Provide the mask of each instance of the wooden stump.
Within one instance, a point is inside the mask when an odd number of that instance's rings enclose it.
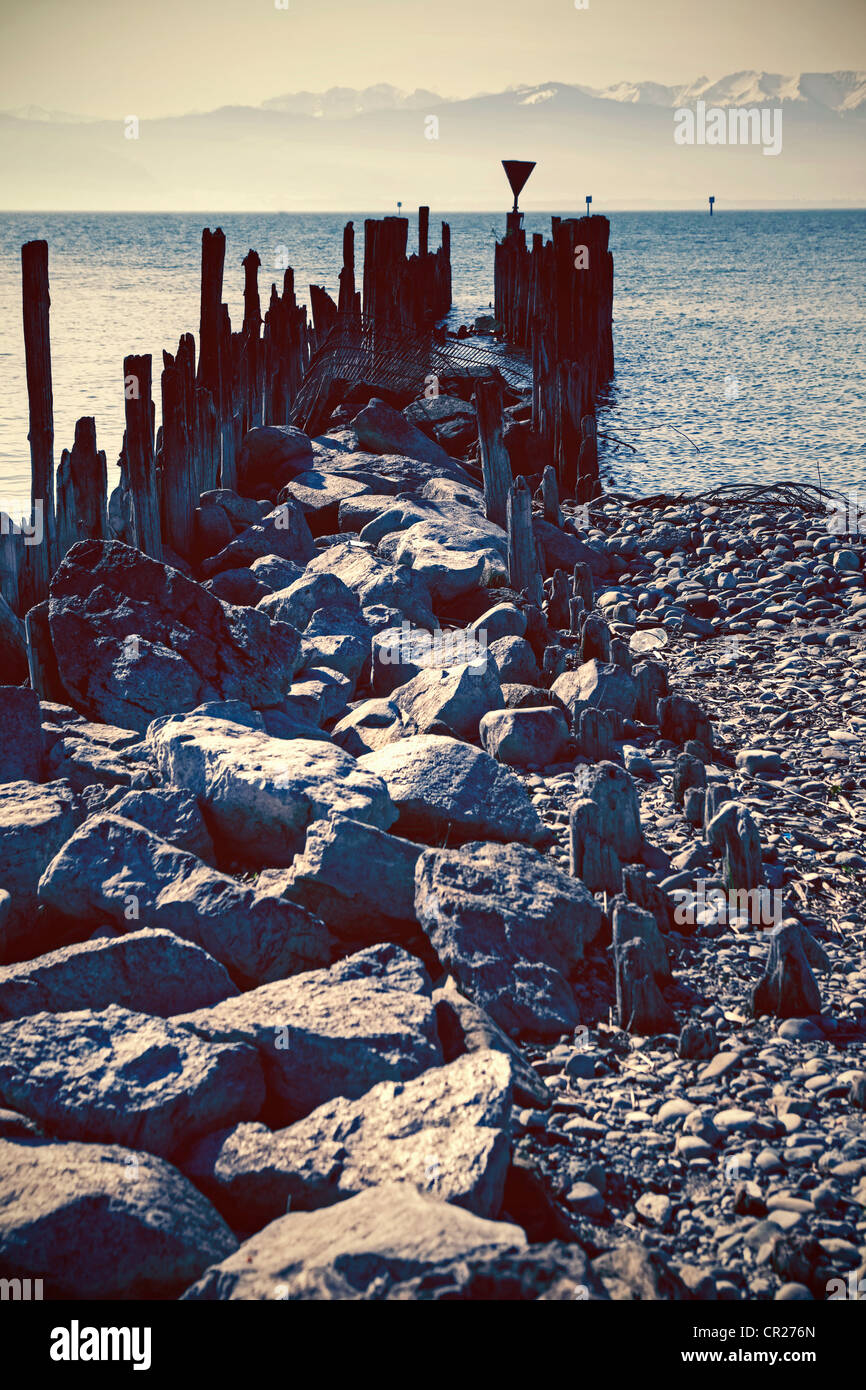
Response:
[[[507,511],[509,492],[512,482],[511,466],[504,440],[504,420],[502,384],[497,378],[480,378],[475,386],[474,401],[477,420],[484,486],[485,510],[488,519],[505,528],[507,524]]]

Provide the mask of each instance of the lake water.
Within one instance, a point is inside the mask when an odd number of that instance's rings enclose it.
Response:
[[[858,210],[703,213],[612,213],[610,220],[615,269],[614,328],[616,377],[599,417],[605,484],[636,493],[693,490],[727,482],[819,481],[845,489],[866,485],[864,306],[866,279],[866,214]],[[56,462],[72,442],[75,419],[94,414],[100,447],[106,450],[112,484],[123,431],[122,359],[126,353],[154,353],[156,380],[162,348],[174,350],[181,331],[198,331],[201,227],[221,225],[227,237],[225,296],[236,328],[242,318],[243,256],[252,245],[260,252],[263,305],[285,246],[301,299],[309,282],[321,283],[336,297],[343,227],[351,214],[218,214],[0,214],[0,505],[29,498],[29,460],[20,291],[20,245],[44,237],[49,245]],[[445,214],[452,227],[453,326],[485,311],[493,298],[493,241],[504,229],[504,214]],[[526,230],[549,232],[550,214],[527,213]],[[354,214],[359,285],[365,213]],[[431,245],[438,244],[437,220],[431,222]]]

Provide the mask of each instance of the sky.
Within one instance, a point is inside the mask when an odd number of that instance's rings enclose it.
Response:
[[[0,0],[0,110],[37,106],[86,116],[116,118],[132,112],[146,119],[229,105],[255,105],[286,92],[389,83],[406,90],[425,87],[452,99],[516,85],[555,81],[601,86],[627,79],[675,83],[747,69],[786,73],[866,68],[866,3],[862,0],[588,0],[588,8],[577,10],[575,0],[291,0],[280,10],[273,0],[149,0],[143,5],[121,0]]]

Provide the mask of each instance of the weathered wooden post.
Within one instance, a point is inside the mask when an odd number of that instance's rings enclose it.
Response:
[[[63,450],[57,472],[57,499],[56,514],[57,562],[62,561],[68,549],[80,539],[104,539],[107,535],[107,473],[105,452],[97,450],[95,422],[94,417],[82,417],[76,423],[72,451]]]
[[[561,526],[561,514],[559,504],[559,492],[556,472],[552,465],[547,465],[544,469],[542,477],[542,490],[543,512],[545,520],[556,526]]]
[[[507,506],[512,477],[510,462],[504,440],[503,395],[501,382],[496,377],[478,378],[475,388],[474,399],[481,456],[486,517],[504,528],[507,524]]]
[[[711,218],[713,215],[713,209],[715,198],[712,194],[709,197],[709,211]]]
[[[132,505],[133,544],[157,561],[163,558],[154,451],[154,414],[151,391],[152,364],[150,355],[131,355],[124,358],[123,371],[125,385],[126,451],[129,489]]]
[[[29,412],[29,438],[31,461],[31,525],[38,526],[41,521],[42,543],[26,546],[26,572],[22,575],[24,608],[47,596],[50,577],[56,562],[53,461],[54,428],[49,316],[50,306],[47,241],[37,240],[22,245],[21,252],[24,342]]]
[[[543,586],[539,566],[532,521],[531,493],[525,478],[520,475],[513,483],[509,491],[507,503],[508,561],[509,583],[511,588],[519,592],[526,592],[530,600],[540,606],[543,600]]]
[[[343,265],[339,278],[338,310],[341,315],[355,315],[357,308],[357,301],[355,283],[355,247],[353,222],[348,222],[344,228],[343,239]]]
[[[429,221],[430,210],[429,206],[420,206],[418,216],[418,253],[421,258],[426,257],[428,253],[428,243]]]

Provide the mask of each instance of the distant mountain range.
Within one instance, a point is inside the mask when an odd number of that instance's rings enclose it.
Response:
[[[535,158],[539,165],[521,201],[526,208],[575,207],[592,191],[595,209],[704,206],[708,192],[716,194],[718,209],[736,206],[864,206],[866,196],[866,72],[804,73],[792,77],[745,70],[714,81],[704,76],[683,85],[621,82],[604,88],[553,82],[455,100],[422,89],[408,93],[388,84],[283,94],[254,107],[232,106],[151,120],[141,112],[138,138],[127,138],[124,118],[97,120],[31,107],[0,114],[0,200],[7,209],[260,211],[381,209],[427,201],[441,209],[489,210],[507,204],[501,158]],[[675,146],[673,112],[702,100],[710,107],[782,107],[782,157],[762,160],[759,147]]]

